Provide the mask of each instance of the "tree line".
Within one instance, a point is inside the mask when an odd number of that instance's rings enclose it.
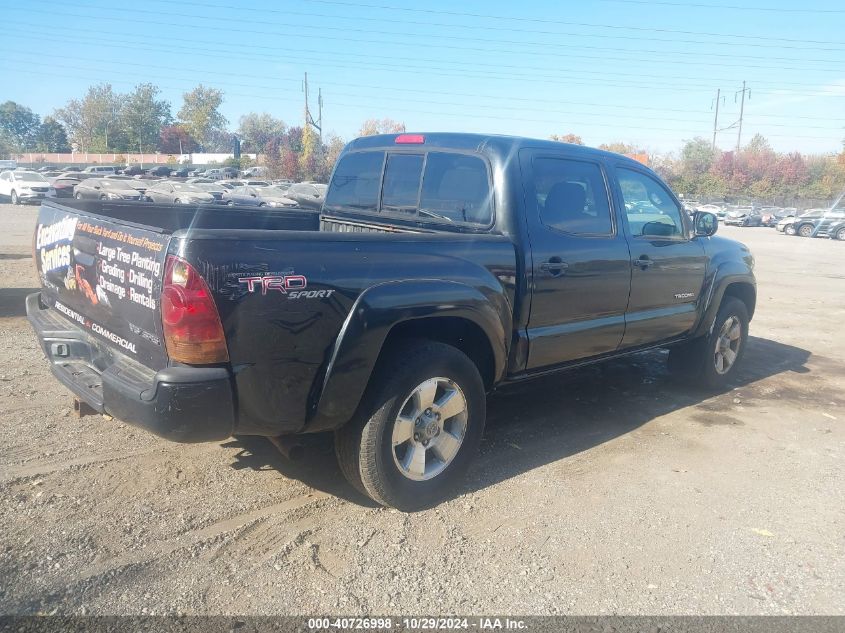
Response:
[[[297,180],[326,181],[345,142],[335,134],[319,135],[312,125],[290,125],[268,113],[248,113],[241,117],[234,131],[221,111],[225,93],[202,84],[183,94],[181,106],[175,113],[172,104],[161,96],[159,87],[145,82],[125,93],[118,92],[108,83],[90,86],[82,97],[70,101],[42,119],[28,107],[11,101],[0,104],[0,156],[30,152],[52,152],[133,153],[187,154],[197,152],[231,152],[237,137],[244,153],[262,154],[272,176]],[[651,154],[639,146],[618,142],[598,146],[602,149],[624,154],[648,154],[652,165],[676,191],[693,196],[711,198],[753,197],[767,199],[831,198],[845,189],[845,144],[841,154],[803,155],[797,152],[778,153],[758,134],[737,152],[720,150],[703,138],[688,139],[677,153]],[[389,119],[369,119],[362,124],[357,136],[406,131],[403,123]],[[549,136],[553,140],[583,145],[580,136],[571,133]]]
[[[704,199],[737,201],[753,199],[782,203],[804,199],[826,200],[836,197],[845,190],[845,140],[840,154],[803,155],[798,152],[778,153],[762,135],[757,134],[738,151],[722,151],[707,140],[699,137],[685,141],[680,151],[663,154],[654,154],[639,146],[620,142],[599,145],[599,149],[630,155],[649,154],[650,165],[677,192]],[[570,133],[561,135],[553,134],[551,140],[583,145],[582,138]]]

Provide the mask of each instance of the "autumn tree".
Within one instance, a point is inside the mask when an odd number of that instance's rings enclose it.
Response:
[[[182,154],[193,153],[198,149],[198,145],[185,128],[179,125],[170,125],[162,128],[159,134],[158,148],[161,152],[169,154]]]
[[[549,136],[550,140],[554,141],[567,143],[579,145],[585,145],[581,137],[572,133],[568,133],[563,135],[553,134]]]
[[[635,154],[643,154],[647,153],[645,150],[638,146],[621,142],[613,142],[611,143],[599,145],[599,149],[624,155]]]
[[[223,102],[223,92],[217,89],[200,85],[183,95],[183,104],[177,115],[179,122],[197,142],[204,148],[218,143],[222,132],[225,132],[225,128],[228,122],[219,110]]]
[[[406,130],[404,122],[398,122],[388,118],[382,119],[369,119],[364,122],[359,131],[358,136],[370,136],[380,134],[391,134],[404,133]]]

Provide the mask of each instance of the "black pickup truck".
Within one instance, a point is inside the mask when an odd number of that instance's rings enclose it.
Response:
[[[670,369],[704,386],[719,387],[730,377],[742,357],[756,301],[753,256],[743,244],[713,236],[719,223],[711,213],[688,215],[668,187],[648,168],[623,156],[556,142],[467,134],[405,134],[363,137],[348,144],[337,163],[322,210],[229,208],[101,202],[44,202],[35,234],[36,261],[43,289],[27,298],[27,313],[57,378],[90,407],[178,442],[218,441],[233,435],[283,436],[334,430],[340,467],[353,485],[381,503],[407,509],[428,505],[454,490],[484,432],[486,393],[501,385],[656,347],[670,347]]]

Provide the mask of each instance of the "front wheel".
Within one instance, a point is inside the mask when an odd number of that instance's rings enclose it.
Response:
[[[735,371],[744,354],[747,342],[749,322],[748,311],[745,304],[735,297],[726,297],[720,307],[710,334],[670,349],[669,368],[673,374],[678,374],[694,383],[712,389],[723,388]]]
[[[19,199],[17,194],[16,191],[12,190],[10,196],[10,200],[12,205],[18,205],[19,203]]]
[[[82,200],[83,198],[82,194],[80,193],[76,193],[75,195],[75,199],[78,200]]]
[[[392,352],[374,375],[360,415],[337,432],[335,440],[336,452],[341,469],[351,484],[379,503],[408,511],[430,506],[455,492],[481,440],[486,416],[486,402],[484,384],[474,363],[456,348],[437,342],[420,341],[406,344]]]
[[[838,229],[834,236],[836,240],[845,241],[845,227]]]
[[[798,234],[802,237],[812,237],[814,228],[812,225],[806,224],[801,226],[798,230]]]

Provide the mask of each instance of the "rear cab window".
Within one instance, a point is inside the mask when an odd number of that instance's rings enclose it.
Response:
[[[336,211],[359,211],[380,216],[386,221],[390,216],[427,223],[450,224],[477,228],[491,226],[493,219],[492,190],[487,162],[479,156],[454,152],[433,150],[425,152],[360,151],[347,154],[339,162],[326,197],[325,209]]]

